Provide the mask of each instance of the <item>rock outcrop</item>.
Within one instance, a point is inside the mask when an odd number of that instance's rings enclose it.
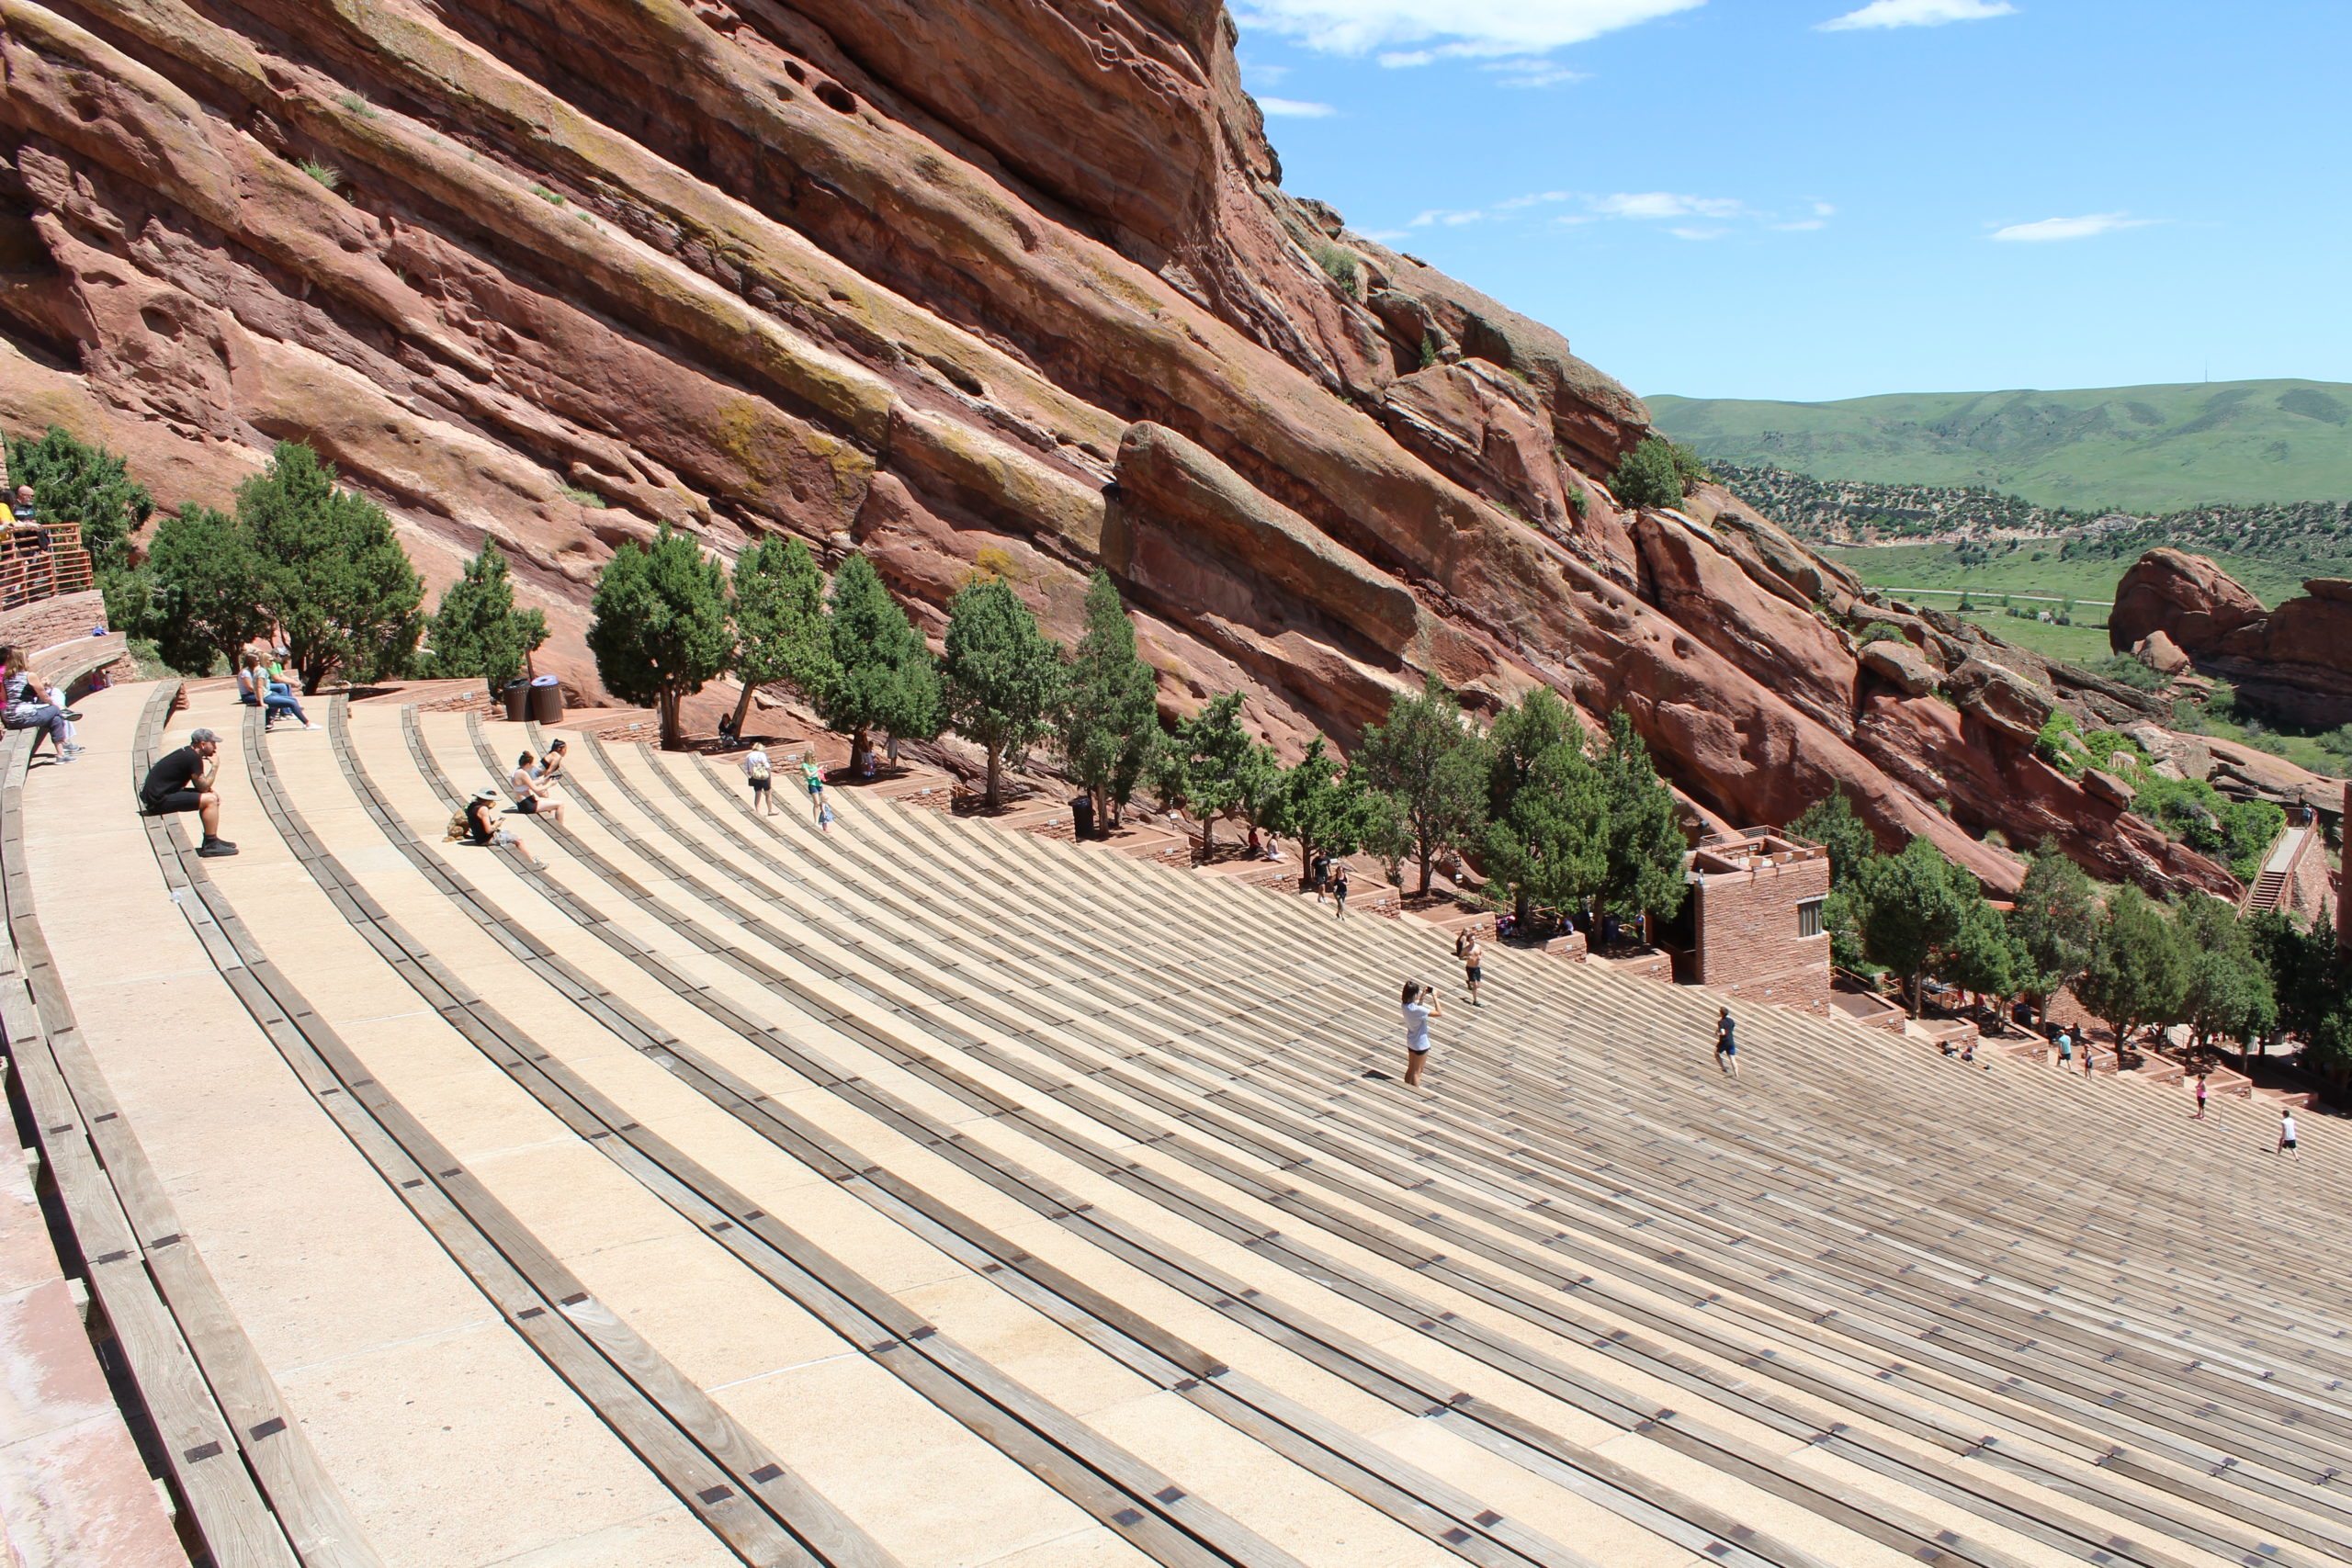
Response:
[[[1849,637],[1860,585],[1715,486],[1670,513],[1633,513],[1605,479],[1650,424],[1643,404],[1540,325],[1285,191],[1215,0],[1104,0],[1084,11],[983,0],[488,0],[456,7],[413,0],[0,0],[0,421],[19,431],[54,423],[121,450],[162,501],[220,502],[277,438],[307,440],[390,509],[436,587],[489,536],[558,629],[551,663],[583,683],[585,595],[614,547],[669,523],[725,556],[775,530],[869,554],[929,630],[976,564],[1004,572],[1059,636],[1074,635],[1087,571],[1102,563],[1127,592],[1170,715],[1241,688],[1253,724],[1292,749],[1320,728],[1348,744],[1394,693],[1433,672],[1484,711],[1547,683],[1595,716],[1622,705],[1693,805],[1733,823],[1783,821],[1841,784],[1889,846],[1925,834],[1996,888],[2014,886],[2019,863],[1983,836],[2058,840],[2100,873],[2226,888],[2227,874],[2177,847],[2116,837],[2108,807],[2032,761],[2006,695],[1962,712],[1865,673]],[[2144,717],[2130,700],[1989,639],[1907,617],[1905,633],[1939,677],[1983,657],[2059,703]]]
[[[2120,649],[2165,637],[2200,671],[2231,681],[2246,701],[2293,723],[2325,726],[2352,723],[2352,579],[2306,580],[2305,593],[2266,612],[2256,598],[2211,559],[2167,548],[2150,551],[2130,569],[2120,586],[2109,639]]]

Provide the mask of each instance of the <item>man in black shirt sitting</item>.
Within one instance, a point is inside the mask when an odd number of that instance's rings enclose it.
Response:
[[[188,746],[161,757],[152,767],[140,791],[142,811],[149,816],[194,811],[199,814],[204,839],[197,852],[207,859],[236,855],[237,846],[218,837],[220,797],[211,786],[219,739],[209,728],[192,730]]]

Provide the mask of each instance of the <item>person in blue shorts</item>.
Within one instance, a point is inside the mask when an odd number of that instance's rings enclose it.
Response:
[[[1727,1008],[1721,1009],[1718,1023],[1715,1054],[1720,1069],[1731,1076],[1738,1076],[1737,1049],[1736,1041],[1735,1021]]]

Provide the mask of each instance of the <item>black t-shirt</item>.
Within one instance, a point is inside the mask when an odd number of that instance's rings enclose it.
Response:
[[[141,787],[141,796],[152,803],[188,788],[204,769],[205,760],[192,746],[179,749],[159,759],[152,767]]]

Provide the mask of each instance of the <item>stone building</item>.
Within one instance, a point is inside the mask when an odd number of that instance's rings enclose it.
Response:
[[[1691,895],[1668,940],[1676,951],[1676,979],[1724,990],[1748,1000],[1810,1009],[1826,1003],[1830,988],[1830,939],[1824,922],[1824,905],[1830,889],[1828,852],[1817,845],[1761,828],[1705,840],[1690,853],[1686,869]]]

